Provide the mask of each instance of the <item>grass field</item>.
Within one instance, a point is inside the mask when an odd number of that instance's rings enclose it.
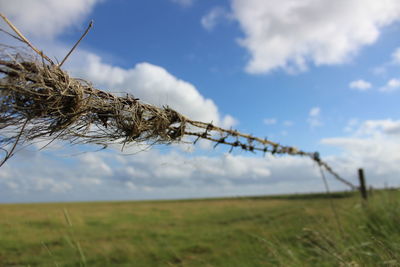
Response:
[[[0,266],[400,266],[400,210],[399,199],[400,195],[397,191],[375,192],[367,207],[362,205],[358,195],[340,194],[328,199],[325,195],[306,195],[271,197],[175,201],[87,203],[32,204],[10,204],[0,205]],[[330,204],[333,203],[338,216],[335,217]]]

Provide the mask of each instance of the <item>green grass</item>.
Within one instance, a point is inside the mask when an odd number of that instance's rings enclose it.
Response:
[[[329,198],[324,194],[242,198],[175,201],[88,203],[32,204],[14,204],[0,205],[0,266],[400,266],[400,194],[396,191],[376,193],[367,205],[362,205],[358,195],[350,194],[335,194],[333,198]],[[330,206],[330,200],[334,202],[339,218],[339,227]]]

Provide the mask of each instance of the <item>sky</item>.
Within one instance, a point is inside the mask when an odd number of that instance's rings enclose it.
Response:
[[[342,176],[357,184],[357,168],[364,168],[368,184],[375,187],[400,186],[400,110],[398,105],[400,94],[400,2],[396,0],[223,0],[219,1],[193,0],[113,0],[76,0],[62,1],[40,0],[0,0],[0,10],[38,47],[52,58],[60,62],[93,19],[95,25],[63,67],[72,76],[90,80],[97,88],[116,93],[129,92],[143,101],[159,106],[167,105],[195,120],[213,123],[308,151],[319,151],[324,159]],[[41,150],[43,144],[34,144],[21,150],[0,169],[0,202],[29,202],[164,199],[257,195],[325,191],[317,166],[307,158],[255,154],[238,151],[229,152],[229,148],[199,141],[197,145],[179,144],[152,147],[133,145],[123,151],[117,146],[99,151],[97,146],[72,146],[60,142]],[[328,175],[331,190],[348,189]],[[16,45],[6,34],[0,34],[0,43]],[[0,28],[9,30],[2,22]]]

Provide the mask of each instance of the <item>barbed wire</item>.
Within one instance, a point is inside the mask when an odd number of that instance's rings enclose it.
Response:
[[[240,132],[235,130],[222,128],[209,123],[187,120],[188,124],[204,131],[194,132],[186,131],[185,135],[198,137],[193,143],[200,139],[208,140],[215,143],[214,147],[220,144],[231,146],[230,153],[235,148],[251,152],[256,152],[269,153],[273,155],[278,154],[282,154],[304,156],[309,158],[323,168],[334,177],[334,178],[348,186],[355,191],[358,187],[349,181],[342,177],[336,172],[333,169],[329,164],[321,159],[319,152],[306,152],[298,149],[292,146],[285,146],[265,138],[264,139]],[[215,133],[219,134],[220,138],[216,137]]]
[[[73,144],[88,143],[106,146],[116,143],[125,145],[142,143],[153,144],[167,144],[177,142],[181,142],[183,137],[195,137],[194,144],[200,139],[208,140],[214,143],[214,148],[220,144],[230,146],[230,153],[236,148],[246,151],[263,153],[295,155],[308,157],[322,167],[336,179],[354,189],[358,189],[355,185],[342,177],[326,162],[321,159],[318,152],[306,152],[291,146],[285,146],[267,139],[254,136],[231,129],[225,129],[210,123],[192,120],[169,107],[159,107],[145,103],[131,95],[119,96],[94,88],[91,82],[71,77],[61,68],[62,64],[56,65],[41,51],[34,47],[10,21],[0,14],[18,36],[12,36],[30,47],[37,55],[33,55],[19,49],[4,46],[0,51],[0,149],[5,152],[5,156],[0,163],[0,167],[12,156],[18,143],[30,143],[37,139],[58,140],[68,141]],[[68,56],[76,46],[71,51],[62,62],[63,64]]]

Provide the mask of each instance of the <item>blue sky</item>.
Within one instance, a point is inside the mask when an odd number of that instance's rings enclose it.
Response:
[[[325,159],[342,175],[356,183],[356,168],[364,166],[370,184],[381,186],[385,183],[399,186],[400,111],[398,104],[400,89],[400,3],[396,0],[381,1],[369,0],[314,0],[291,0],[281,1],[241,0],[211,1],[188,0],[116,1],[76,0],[64,3],[51,1],[0,0],[0,10],[14,22],[32,41],[49,55],[60,60],[83,32],[90,20],[94,19],[94,26],[65,67],[73,76],[89,79],[99,88],[116,92],[129,92],[147,102],[157,105],[167,104],[194,119],[213,122],[308,151],[320,151]],[[117,147],[101,152],[80,153],[86,151],[95,151],[96,147],[70,147],[61,143],[42,151],[35,145],[23,150],[0,171],[0,202],[11,202],[178,198],[322,191],[322,183],[314,165],[306,159],[287,157],[264,157],[240,152],[227,154],[228,149],[220,147],[214,151],[207,142],[193,147],[185,144],[168,147],[157,146],[147,151],[136,153],[140,148],[134,146],[123,155]],[[342,185],[331,181],[333,189],[344,189]],[[14,42],[2,34],[1,43]]]

